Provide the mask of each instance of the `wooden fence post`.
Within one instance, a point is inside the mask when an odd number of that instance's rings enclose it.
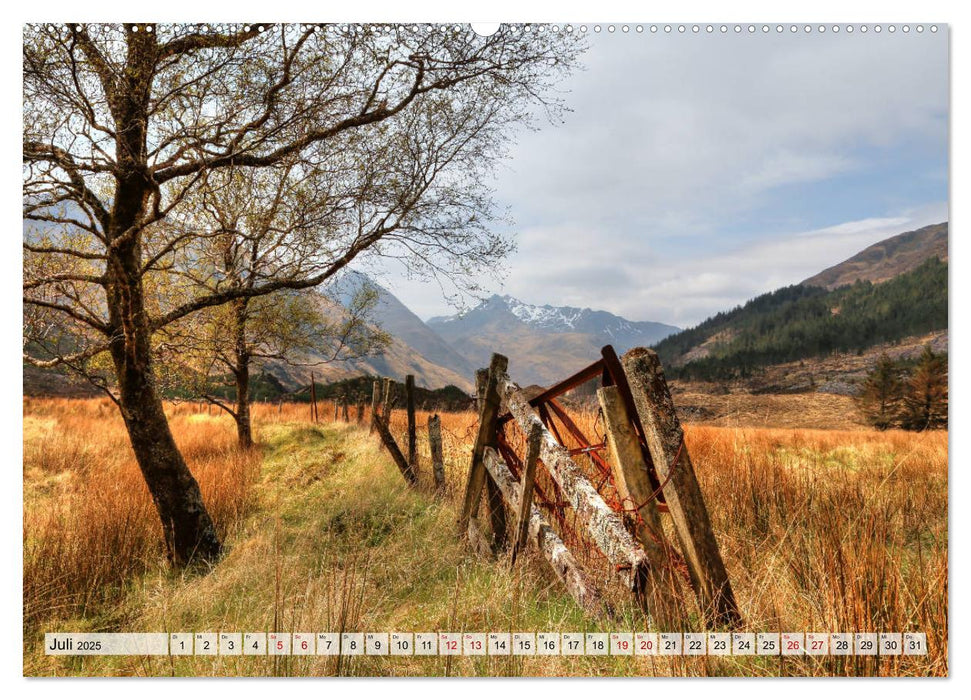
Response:
[[[709,625],[737,626],[742,620],[711,525],[709,514],[684,442],[683,432],[657,354],[645,348],[634,348],[623,355],[622,362],[654,465],[689,569],[700,607]]]
[[[375,425],[374,423],[378,413],[381,391],[381,384],[380,379],[374,379],[372,386],[371,411],[371,419],[369,429],[369,434],[373,433],[375,429]]]
[[[539,458],[542,436],[542,430],[540,426],[533,424],[529,433],[527,443],[527,450],[521,482],[521,491],[515,531],[515,537],[511,554],[511,563],[514,564],[519,552],[526,544],[532,508],[532,499],[536,468]]]
[[[670,547],[666,542],[659,513],[655,504],[655,496],[639,441],[617,385],[600,388],[597,393],[604,420],[611,468],[615,487],[627,509],[635,509],[639,518],[635,528],[635,535],[647,554],[650,564],[644,601],[650,613],[663,629],[675,629],[683,619],[683,611],[679,603],[678,589],[672,565]]]
[[[441,432],[440,418],[437,413],[428,418],[429,444],[435,484],[438,491],[443,492],[445,488],[445,482],[443,452],[443,448]]]
[[[341,399],[341,416],[343,422],[348,423],[349,421],[349,408],[348,401],[346,397]]]
[[[311,385],[310,389],[311,399],[311,421],[315,423],[319,420],[316,391],[316,385],[313,372],[311,375]]]
[[[418,486],[418,481],[417,474],[413,471],[401,452],[390,431],[388,425],[383,417],[375,417],[374,423],[383,443],[391,455],[393,460],[409,485],[414,486]]]
[[[463,506],[459,521],[459,532],[466,533],[470,519],[476,515],[483,488],[487,479],[487,474],[483,459],[484,449],[496,443],[500,399],[498,389],[499,374],[504,374],[508,366],[508,358],[497,353],[492,355],[489,369],[485,371],[485,381],[478,392],[480,410],[478,431],[473,451]],[[484,370],[480,370],[476,376],[478,384]]]
[[[383,380],[383,398],[380,411],[380,415],[390,426],[391,401],[392,397],[392,379],[386,376]]]
[[[506,546],[507,532],[507,524],[506,511],[502,495],[494,480],[486,473],[486,498],[489,511],[490,524],[493,534],[493,545],[494,551],[500,551]],[[477,403],[481,412],[486,400],[488,380],[490,369],[480,369],[476,371]],[[494,442],[489,444],[494,447]]]
[[[406,376],[405,386],[407,421],[408,461],[413,470],[417,471],[418,465],[415,408],[415,396],[414,375],[410,374]]]

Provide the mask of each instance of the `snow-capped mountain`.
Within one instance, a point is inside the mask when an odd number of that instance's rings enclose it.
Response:
[[[529,304],[510,296],[494,295],[464,314],[429,319],[426,323],[476,366],[486,366],[493,351],[509,355],[511,372],[520,383],[548,384],[564,377],[596,359],[602,346],[611,343],[619,353],[636,346],[649,346],[680,329],[673,326],[655,322],[634,322],[602,310]]]

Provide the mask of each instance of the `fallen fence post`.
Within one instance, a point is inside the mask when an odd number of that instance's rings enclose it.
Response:
[[[383,417],[375,417],[374,423],[383,443],[387,449],[396,465],[410,486],[418,486],[418,479],[416,473],[412,470],[391,434],[387,424]]]
[[[604,419],[607,444],[615,487],[625,506],[637,518],[635,535],[647,554],[650,563],[645,601],[652,616],[665,628],[673,629],[683,618],[672,561],[673,553],[666,541],[651,482],[640,444],[618,386],[605,386],[596,391]]]
[[[444,465],[440,418],[437,413],[428,418],[429,444],[435,484],[438,491],[444,491],[445,486]]]
[[[536,506],[530,506],[528,523],[528,540],[546,559],[558,577],[564,584],[571,595],[585,612],[596,617],[605,617],[611,614],[610,608],[606,605],[598,588],[586,575],[562,540],[547,523]],[[522,502],[521,486],[493,448],[486,447],[483,454],[483,465],[512,509],[518,510]]]
[[[485,381],[478,392],[480,412],[478,432],[472,453],[471,463],[463,505],[459,521],[459,530],[461,534],[467,531],[469,520],[477,514],[478,506],[487,475],[483,459],[485,447],[495,445],[498,428],[497,422],[500,405],[498,386],[500,373],[504,375],[508,364],[508,358],[499,354],[493,354]],[[477,374],[477,381],[481,375],[481,370]]]
[[[523,393],[509,378],[503,369],[497,380],[498,392],[521,429],[528,435],[533,430],[532,425],[538,425],[542,431],[540,458],[593,540],[618,572],[627,571],[625,583],[635,593],[642,591],[645,585],[649,563],[645,552],[627,530],[620,516],[609,507],[577,464],[572,460],[567,449],[560,444],[543,424],[542,420]],[[494,381],[490,373],[490,384]]]
[[[410,374],[406,376],[405,387],[406,401],[407,423],[408,461],[412,468],[417,471],[418,467],[415,409],[415,396],[414,375]]]
[[[521,480],[522,485],[519,506],[517,510],[516,533],[511,554],[511,563],[514,564],[519,552],[525,546],[528,535],[529,523],[532,510],[532,499],[536,468],[539,457],[540,445],[542,438],[542,430],[534,424],[528,436],[526,457]]]
[[[645,348],[636,348],[627,352],[622,359],[637,411],[661,486],[682,548],[701,609],[709,625],[737,626],[742,620],[711,525],[709,514],[688,453],[684,446],[684,436],[657,354]]]

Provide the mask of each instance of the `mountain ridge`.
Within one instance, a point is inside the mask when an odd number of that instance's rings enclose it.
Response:
[[[475,366],[487,366],[492,353],[499,352],[510,357],[510,374],[520,383],[547,385],[561,379],[588,364],[597,357],[603,345],[612,344],[620,352],[638,345],[649,345],[679,329],[670,325],[648,321],[633,322],[609,312],[578,307],[529,304],[509,295],[500,296],[496,294],[484,300],[477,306],[461,314],[433,317],[426,323]]]
[[[948,243],[949,225],[947,221],[898,234],[871,245],[851,257],[804,280],[801,284],[809,286],[819,286],[830,290],[861,280],[877,283],[885,281],[913,269],[930,257],[935,256],[944,262],[948,261]]]
[[[719,312],[701,323],[662,340],[654,346],[666,366],[681,379],[711,381],[746,378],[780,363],[824,357],[831,353],[864,352],[872,346],[947,328],[948,297],[947,222],[892,236],[798,284],[768,292],[730,310]]]

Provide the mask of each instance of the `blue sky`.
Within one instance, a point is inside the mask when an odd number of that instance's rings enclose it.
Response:
[[[521,134],[495,184],[497,202],[509,207],[519,248],[510,258],[504,284],[492,283],[489,289],[531,302],[602,308],[634,320],[653,320],[685,326],[776,287],[801,280],[890,235],[947,219],[948,53],[946,29],[934,34],[789,33],[749,34],[591,34],[584,68],[563,85],[571,111],[562,125]],[[379,279],[423,318],[450,311],[436,285],[417,282],[391,272]]]

